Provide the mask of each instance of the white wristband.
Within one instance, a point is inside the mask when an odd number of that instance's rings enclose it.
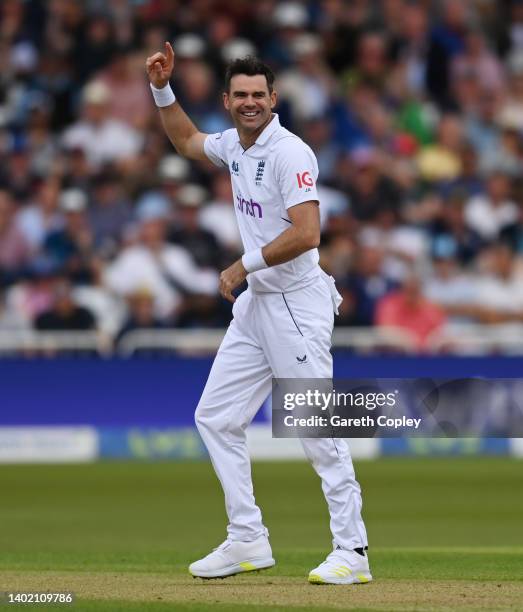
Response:
[[[168,83],[161,89],[154,87],[152,83],[150,85],[153,96],[157,107],[165,107],[173,104],[176,100],[174,93],[171,88],[170,84]]]
[[[242,257],[242,262],[244,267],[248,273],[255,272],[262,269],[268,268],[267,264],[263,257],[261,248],[255,249],[245,253]]]

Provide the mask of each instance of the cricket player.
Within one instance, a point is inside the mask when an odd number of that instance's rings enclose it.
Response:
[[[167,41],[164,50],[147,58],[146,65],[152,92],[168,137],[181,155],[194,160],[208,160],[230,171],[236,216],[246,254],[220,274],[220,293],[233,303],[233,318],[217,354],[194,417],[224,491],[228,520],[227,539],[207,556],[189,565],[192,576],[215,578],[272,567],[275,563],[260,509],[255,503],[245,431],[271,390],[271,378],[332,378],[332,356],[330,352],[334,313],[341,299],[332,281],[318,266],[320,235],[319,204],[316,186],[318,167],[313,151],[298,137],[281,126],[273,110],[277,101],[272,70],[260,61],[250,57],[233,61],[228,65],[223,102],[236,128],[210,135],[199,132],[177,102],[169,83],[174,67],[174,51]],[[330,514],[334,548],[325,561],[309,573],[309,583],[361,584],[372,580],[368,564],[366,531],[361,515],[361,495],[346,442],[338,438],[301,440],[304,450],[321,479]],[[231,292],[247,278],[249,287],[236,299]]]

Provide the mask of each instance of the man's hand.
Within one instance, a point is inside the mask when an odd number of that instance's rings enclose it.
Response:
[[[158,52],[146,59],[146,68],[149,79],[153,86],[159,89],[161,89],[167,85],[172,74],[174,66],[174,52],[170,42],[165,42],[165,54]]]
[[[247,273],[240,258],[228,268],[221,273],[220,278],[220,292],[222,296],[230,302],[234,303],[236,299],[232,294],[232,291],[242,283],[246,279]]]

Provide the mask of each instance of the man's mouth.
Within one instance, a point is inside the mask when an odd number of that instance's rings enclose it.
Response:
[[[243,111],[239,113],[243,116],[250,118],[254,117],[258,115],[260,111]]]

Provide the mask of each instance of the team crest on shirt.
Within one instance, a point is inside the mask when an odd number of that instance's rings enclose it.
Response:
[[[239,163],[234,160],[233,159],[231,166],[231,174],[234,174],[235,176],[239,176]]]
[[[265,167],[265,160],[260,160],[258,163],[257,169],[255,177],[255,185],[260,186],[262,181]]]

